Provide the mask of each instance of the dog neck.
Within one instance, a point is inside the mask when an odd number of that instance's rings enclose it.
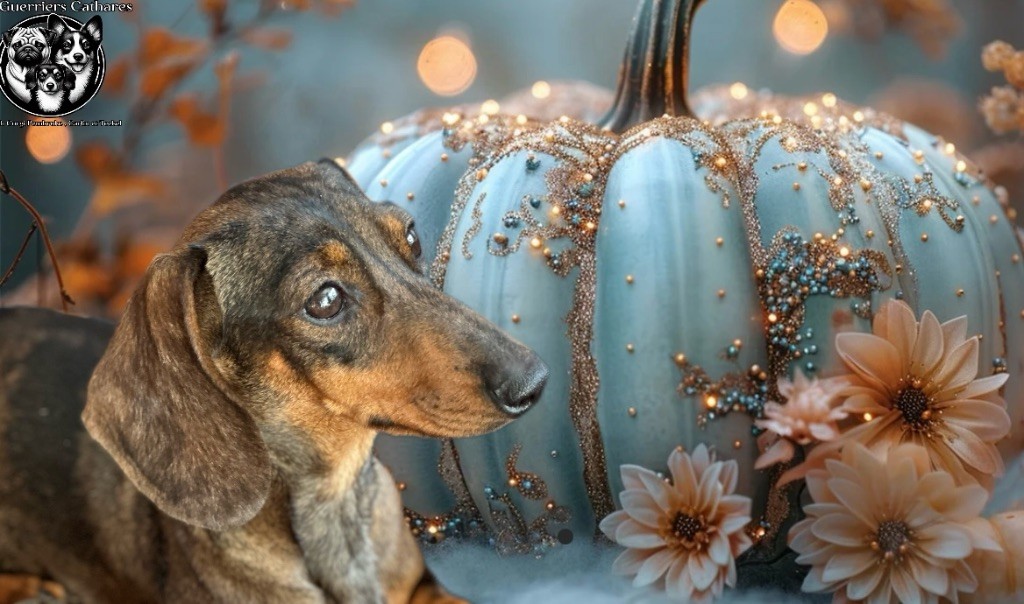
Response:
[[[35,97],[37,102],[41,110],[46,113],[55,113],[60,109],[65,95],[64,91],[60,91],[55,94],[47,94],[40,90],[36,90]]]
[[[20,65],[9,59],[7,65],[8,76],[19,81],[24,84],[25,78],[28,68]]]
[[[302,551],[310,579],[339,602],[372,602],[381,600],[381,587],[377,579],[377,558],[371,533],[373,515],[381,477],[380,466],[371,453],[375,434],[372,430],[353,425],[335,416],[322,421],[339,423],[329,442],[316,442],[307,436],[303,439],[294,434],[282,439],[266,434],[274,463],[289,492],[288,501],[293,534]],[[294,443],[303,441],[307,444],[296,447]],[[290,443],[282,448],[278,443]]]

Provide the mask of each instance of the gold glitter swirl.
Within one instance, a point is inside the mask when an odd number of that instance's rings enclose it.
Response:
[[[522,448],[521,444],[517,443],[509,454],[506,463],[506,472],[509,485],[515,487],[521,495],[529,499],[538,500],[547,496],[548,492],[546,483],[535,473],[519,471],[516,466]]]

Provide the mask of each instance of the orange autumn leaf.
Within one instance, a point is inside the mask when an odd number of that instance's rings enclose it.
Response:
[[[81,300],[97,297],[105,297],[113,293],[113,279],[105,267],[92,263],[73,261],[62,262],[62,273],[66,291],[73,297]]]
[[[311,0],[281,0],[281,8],[287,10],[305,11],[309,9],[312,4]]]
[[[110,63],[105,74],[103,90],[108,93],[119,95],[124,93],[126,88],[130,67],[130,63],[127,56],[121,56]]]
[[[278,51],[287,48],[291,43],[292,39],[292,35],[290,31],[278,28],[257,28],[246,30],[242,35],[242,39],[249,44],[253,46],[269,50]]]
[[[352,7],[356,4],[355,0],[321,0],[319,8],[322,13],[330,17],[335,17],[345,10]]]
[[[118,157],[106,144],[94,141],[83,144],[76,152],[76,161],[94,185],[94,191],[89,203],[98,215],[103,215],[124,206],[158,196],[164,191],[164,183],[154,176],[126,168]]]
[[[142,242],[126,245],[124,249],[119,252],[116,262],[116,273],[123,279],[133,280],[143,275],[154,257],[164,250],[163,246],[159,246]]]
[[[193,94],[181,95],[173,101],[168,110],[169,115],[182,125],[190,142],[198,146],[216,147],[222,143],[226,134],[226,122],[218,115],[201,110],[198,98]]]
[[[226,12],[228,2],[225,0],[199,0],[198,3],[201,11],[206,14],[211,16],[218,17],[222,15]]]
[[[207,49],[207,43],[203,40],[176,35],[169,30],[159,27],[152,27],[145,30],[140,42],[139,55],[139,62],[144,69],[167,61],[191,63],[198,59]]]

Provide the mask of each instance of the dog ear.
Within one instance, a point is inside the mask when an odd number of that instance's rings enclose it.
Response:
[[[345,167],[341,158],[334,159],[330,158],[322,158],[318,163],[319,165],[329,167],[332,174],[340,175],[345,184],[349,187],[354,189],[362,194],[362,189],[355,179]]]
[[[13,41],[14,33],[14,28],[6,31],[3,35],[3,43],[9,48]]]
[[[131,299],[109,345],[89,383],[87,404],[82,417],[89,432],[111,455],[135,486],[164,512],[180,521],[218,531],[249,522],[263,507],[271,485],[271,468],[267,448],[252,417],[231,398],[230,389],[213,363],[211,348],[219,340],[222,320],[211,277],[205,269],[206,252],[197,246],[156,257]]]
[[[66,66],[60,65],[63,75],[63,89],[69,91],[73,89],[75,85],[75,80],[76,76],[72,70]]]
[[[102,42],[102,20],[99,15],[95,15],[86,22],[81,31],[86,34],[98,45]]]
[[[51,29],[45,28],[40,28],[39,32],[43,33],[47,46],[51,53],[54,51],[52,47],[57,38],[57,33]]]
[[[55,37],[62,34],[67,30],[67,26],[64,20],[59,15],[52,13],[47,17],[46,28],[54,33]]]
[[[31,91],[37,89],[37,81],[36,76],[37,66],[33,66],[26,70],[25,81],[26,89]]]

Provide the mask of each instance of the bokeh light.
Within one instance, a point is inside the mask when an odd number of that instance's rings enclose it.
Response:
[[[61,118],[46,121],[61,125],[28,125],[25,136],[26,147],[34,159],[41,163],[50,164],[58,162],[68,154],[72,144],[72,134],[70,129]]]
[[[783,49],[794,54],[805,55],[813,52],[819,48],[824,41],[828,33],[828,21],[823,11],[813,2],[809,0],[786,0],[777,13],[773,23],[773,33],[776,40]]]
[[[739,100],[745,99],[748,95],[748,88],[744,83],[740,82],[736,82],[730,86],[730,94],[734,99]]]
[[[429,41],[421,51],[417,63],[417,71],[423,83],[434,93],[443,96],[453,96],[465,91],[473,82],[477,73],[477,62],[472,50],[466,42],[452,35],[443,35]]]
[[[541,99],[547,98],[551,92],[550,84],[545,81],[541,80],[534,83],[531,89],[531,93],[534,98]]]

